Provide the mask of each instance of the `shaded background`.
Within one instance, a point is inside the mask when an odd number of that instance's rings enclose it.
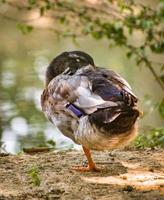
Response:
[[[71,38],[64,38],[60,39],[51,32],[45,29],[41,30],[35,30],[25,36],[16,29],[16,23],[0,17],[0,101],[0,138],[2,147],[8,152],[17,153],[21,151],[23,147],[42,146],[47,145],[47,140],[54,140],[56,143],[56,148],[70,148],[74,146],[73,142],[58,132],[53,125],[48,122],[41,111],[40,100],[40,96],[44,87],[44,75],[47,66],[54,57],[63,51],[81,50],[90,54],[94,59],[97,65],[112,69],[122,75],[131,85],[135,93],[140,99],[140,107],[144,112],[144,117],[139,120],[140,128],[140,133],[148,130],[154,127],[163,127],[163,122],[157,110],[157,106],[163,95],[162,91],[155,81],[150,72],[145,67],[141,68],[138,68],[133,60],[127,59],[125,49],[122,47],[117,47],[109,48],[109,41],[105,40],[97,41],[89,37],[82,37],[77,40],[78,44],[74,42]],[[137,43],[142,39],[140,35],[136,33],[136,37],[132,39],[132,42]],[[49,23],[48,21],[44,21],[44,23]]]

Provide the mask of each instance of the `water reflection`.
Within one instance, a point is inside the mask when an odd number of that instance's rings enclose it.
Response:
[[[13,25],[8,22],[1,20],[0,24],[6,24],[3,30],[0,30],[1,34],[0,59],[0,111],[0,135],[2,146],[9,152],[15,153],[21,151],[22,147],[44,146],[47,140],[55,140],[57,148],[70,147],[74,145],[70,139],[66,138],[52,125],[47,121],[41,111],[40,102],[40,98],[44,85],[44,75],[46,67],[53,57],[62,51],[68,50],[79,49],[86,51],[95,57],[95,61],[98,65],[107,66],[112,66],[112,68],[123,75],[130,83],[141,100],[141,105],[144,111],[148,113],[142,121],[141,126],[148,126],[146,125],[158,126],[162,125],[162,121],[159,117],[157,111],[153,109],[153,102],[157,103],[161,95],[160,89],[146,69],[141,71],[134,66],[134,62],[126,60],[125,49],[115,48],[109,50],[107,41],[98,42],[91,39],[80,39],[78,47],[74,45],[71,39],[64,39],[60,41],[54,38],[54,35],[48,32],[39,32],[35,31],[29,35],[25,36],[19,34]],[[151,96],[151,98],[144,98],[145,94]],[[145,76],[149,77],[145,81]]]

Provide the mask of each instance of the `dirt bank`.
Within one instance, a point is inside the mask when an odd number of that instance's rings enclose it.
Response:
[[[25,154],[17,156],[8,155],[8,156],[0,155],[0,200],[12,199],[17,200],[22,200],[26,199],[31,200],[44,199],[83,200],[160,200],[164,200],[164,150],[144,150],[140,151],[134,150],[114,151],[110,153],[94,152],[94,159],[97,163],[98,166],[102,168],[102,172],[87,172],[83,173],[74,171],[70,167],[81,164],[86,160],[82,152],[70,150],[68,151],[42,153],[38,153],[33,155],[27,155]]]

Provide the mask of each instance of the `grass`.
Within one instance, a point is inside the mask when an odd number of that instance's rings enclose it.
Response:
[[[134,142],[134,146],[137,148],[141,149],[148,148],[156,148],[154,147],[160,148],[164,148],[164,128],[162,127],[160,128],[154,128],[144,133],[140,133]]]
[[[39,170],[37,166],[32,166],[32,167],[28,172],[29,177],[30,177],[32,182],[34,186],[40,186],[41,181],[39,175]]]

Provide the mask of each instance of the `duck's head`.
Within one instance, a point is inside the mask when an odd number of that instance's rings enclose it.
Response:
[[[46,87],[52,79],[58,75],[62,73],[66,70],[70,75],[73,75],[78,69],[88,65],[90,64],[90,65],[94,66],[94,62],[91,56],[84,52],[80,51],[72,51],[68,52],[64,52],[59,55],[53,59],[49,66],[47,67],[46,76]]]

